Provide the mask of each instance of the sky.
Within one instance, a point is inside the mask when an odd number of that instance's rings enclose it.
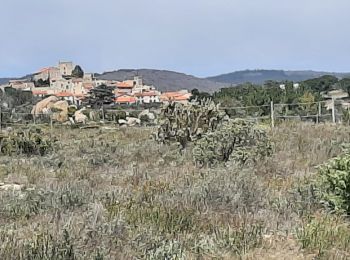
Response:
[[[343,72],[350,72],[350,29],[349,0],[118,0],[0,0],[0,77],[22,76],[34,72],[43,67],[56,65],[59,60],[67,60],[81,65],[86,72],[101,72],[119,69],[146,68],[172,70],[202,77],[210,76],[245,69],[275,69],[298,70],[310,69],[322,71]]]

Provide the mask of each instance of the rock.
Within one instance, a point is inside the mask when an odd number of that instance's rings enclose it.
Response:
[[[84,113],[83,115],[83,111],[86,109],[82,108],[84,109],[79,110],[74,113],[74,119],[76,123],[81,123],[86,124],[86,123],[88,119],[88,118]]]
[[[155,115],[152,113],[151,113],[149,109],[143,111],[139,114],[138,118],[142,121],[144,121],[153,122],[155,119]]]
[[[127,118],[127,125],[130,126],[140,125],[141,124],[141,120],[137,118],[132,117],[128,117],[130,118]]]
[[[54,103],[51,108],[51,111],[53,111],[52,119],[59,122],[66,122],[68,119],[68,106],[69,108],[68,102],[64,100],[61,100]]]
[[[33,108],[31,112],[31,114],[36,115],[43,113],[53,106],[53,104],[60,100],[55,96],[50,96],[38,102]]]
[[[127,121],[123,119],[119,119],[118,122],[119,125],[126,125],[127,123]]]
[[[57,121],[60,122],[64,122],[68,120],[68,102],[64,100],[59,100],[59,98],[55,96],[50,96],[38,102],[33,108],[31,112],[32,115],[37,116],[40,114],[47,114],[51,112],[53,112],[52,119]]]
[[[23,185],[15,184],[8,184],[0,183],[0,190],[5,191],[21,191],[23,187]]]

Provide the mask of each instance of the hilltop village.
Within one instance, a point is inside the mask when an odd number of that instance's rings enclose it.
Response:
[[[171,101],[185,103],[189,101],[191,94],[186,90],[182,90],[171,92],[162,92],[152,85],[148,85],[143,82],[142,77],[136,76],[134,78],[122,81],[106,80],[95,78],[93,73],[84,73],[82,69],[79,65],[74,65],[73,62],[64,62],[60,61],[57,66],[43,68],[32,74],[31,78],[11,80],[5,85],[0,86],[1,88],[10,87],[24,91],[30,91],[34,96],[42,98],[48,96],[55,96],[68,101],[73,104],[80,105],[90,94],[91,90],[103,85],[114,88],[114,100],[115,104],[123,104],[125,105],[140,104],[159,103]]]

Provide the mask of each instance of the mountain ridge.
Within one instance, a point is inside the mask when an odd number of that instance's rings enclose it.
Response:
[[[143,80],[145,84],[154,85],[158,89],[162,91],[173,91],[183,89],[191,90],[195,88],[205,91],[212,92],[228,85],[229,84],[224,83],[220,83],[204,78],[200,78],[190,75],[183,73],[167,70],[145,69],[121,69],[119,70],[111,71],[100,74],[96,74],[98,79],[113,80],[117,80],[121,81],[133,78],[135,76],[142,76]]]
[[[210,77],[207,77],[207,79],[217,82],[229,84],[239,84],[248,82],[256,84],[261,84],[268,80],[285,81],[302,81],[327,75],[332,75],[338,77],[338,78],[349,77],[350,73],[327,72],[308,70],[271,70],[258,69],[254,70],[244,70],[232,72]]]

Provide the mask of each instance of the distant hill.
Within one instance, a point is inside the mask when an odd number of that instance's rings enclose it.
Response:
[[[96,74],[96,77],[100,79],[112,80],[116,80],[120,81],[124,80],[131,79],[135,76],[142,76],[144,83],[156,86],[158,90],[165,91],[170,91],[184,89],[192,90],[192,89],[196,88],[202,91],[207,91],[211,92],[220,89],[228,84],[218,83],[212,80],[205,79],[199,78],[181,73],[170,71],[163,70],[143,69],[136,70],[132,69],[129,70],[125,69],[116,71],[108,72],[101,74]]]
[[[26,75],[22,77],[5,78],[0,78],[0,86],[1,84],[5,84],[7,83],[11,80],[22,79],[30,79],[33,75],[34,74],[30,74]]]
[[[341,78],[348,76],[350,76],[350,73],[332,73],[328,72],[306,71],[295,71],[273,70],[245,70],[243,71],[238,71],[230,73],[220,75],[207,78],[209,80],[222,83],[231,84],[238,84],[242,83],[249,82],[257,84],[261,84],[268,80],[283,81],[287,80],[290,81],[303,81],[309,79],[320,77],[324,75],[332,75]]]
[[[13,79],[11,78],[0,78],[0,86],[2,84],[6,84],[9,80]]]

